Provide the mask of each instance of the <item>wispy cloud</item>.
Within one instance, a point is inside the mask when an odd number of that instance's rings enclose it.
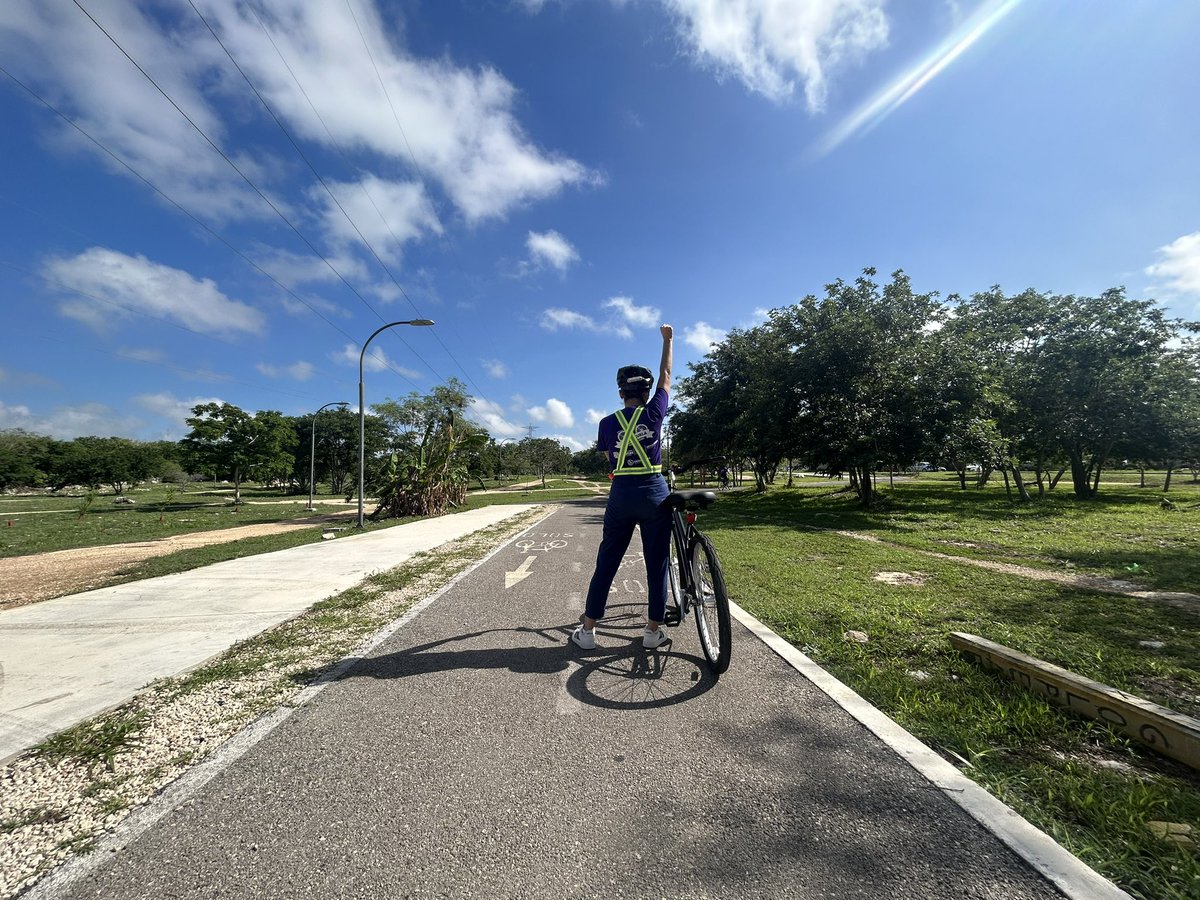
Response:
[[[601,419],[605,417],[609,413],[602,411],[589,408],[586,411],[586,420],[589,424],[598,425]]]
[[[469,224],[504,216],[514,207],[552,196],[573,185],[599,184],[600,176],[576,160],[539,148],[525,133],[514,112],[520,103],[517,89],[492,67],[460,68],[444,57],[420,58],[392,38],[398,33],[372,0],[358,0],[352,5],[285,0],[249,5],[236,0],[201,0],[197,6],[253,83],[294,136],[339,151],[351,149],[383,179],[399,167],[437,186]],[[71,5],[36,0],[7,0],[0,4],[0,53],[9,69],[48,96],[85,129],[191,210],[223,219],[274,217],[268,206],[88,18]],[[270,121],[258,104],[237,106],[238,121],[227,121],[219,110],[229,96],[246,93],[241,78],[198,16],[184,6],[109,3],[97,5],[93,13],[200,128],[268,194],[292,168],[229,144],[251,116]],[[383,211],[395,230],[413,224],[414,209],[381,189]],[[436,230],[424,211],[415,221],[423,228]],[[64,129],[62,139],[76,145],[79,137]],[[361,222],[379,221],[373,213]]]
[[[630,297],[616,296],[603,303],[603,308],[615,310],[620,317],[629,324],[636,327],[655,327],[660,323],[662,314],[658,308],[651,306],[637,306]]]
[[[684,342],[702,352],[707,353],[713,344],[717,344],[724,340],[726,332],[703,321],[700,321],[684,329]]]
[[[468,403],[466,414],[469,419],[485,428],[495,439],[500,440],[507,438],[518,438],[524,434],[524,428],[507,419],[503,407],[488,400],[472,396]]]
[[[676,15],[682,35],[701,62],[721,76],[734,76],[750,90],[777,102],[786,101],[802,82],[807,109],[814,113],[824,109],[830,71],[887,45],[888,29],[883,0],[734,0],[725,3],[712,0],[664,0],[665,5]]]
[[[362,364],[364,371],[373,372],[390,371],[410,379],[416,379],[420,377],[420,373],[397,364],[389,358],[383,349],[372,344],[362,359]],[[360,358],[361,348],[353,343],[347,343],[338,351],[331,353],[329,357],[332,361],[342,364],[352,364],[357,368]]]
[[[1200,298],[1200,231],[1182,236],[1157,250],[1159,260],[1145,269],[1146,274],[1155,280],[1157,286],[1170,292]]]
[[[549,308],[543,311],[540,323],[546,330],[572,329],[589,331],[601,334],[612,334],[626,339],[633,338],[633,327],[644,328],[656,326],[661,320],[661,312],[657,307],[636,305],[632,299],[624,296],[614,296],[600,305],[602,309],[608,311],[607,318],[600,320],[574,310],[563,308]]]
[[[481,363],[487,373],[491,378],[498,379],[504,379],[509,377],[510,371],[505,363],[499,360],[493,359],[482,359]]]
[[[1022,0],[987,0],[928,54],[901,73],[875,95],[860,105],[820,139],[809,153],[814,159],[824,156],[853,136],[870,130],[899,108],[1017,7]]]
[[[255,369],[268,378],[279,378],[284,377],[299,381],[305,381],[311,378],[315,372],[315,367],[307,361],[298,361],[289,365],[279,366],[263,362],[257,363]]]
[[[139,395],[133,398],[133,402],[148,413],[165,421],[165,425],[160,429],[159,433],[162,439],[179,440],[187,432],[186,419],[191,417],[193,408],[198,405],[225,402],[219,397],[193,397],[189,399],[179,398],[169,392],[157,392]]]
[[[84,436],[108,437],[133,434],[139,430],[142,424],[137,417],[121,413],[105,404],[93,402],[70,406],[60,406],[45,414],[38,414],[25,404],[9,405],[0,400],[0,430],[20,429],[62,440],[69,440]]]
[[[521,264],[521,275],[547,268],[553,268],[560,272],[564,272],[573,264],[579,261],[580,257],[575,247],[561,234],[554,230],[544,232],[528,232],[525,246],[530,257]]]
[[[108,330],[118,321],[139,313],[177,323],[198,332],[214,335],[228,335],[240,332],[262,333],[266,318],[255,308],[225,296],[211,279],[198,279],[181,270],[153,262],[142,256],[131,256],[101,247],[94,247],[75,257],[51,259],[42,268],[52,287],[64,286],[80,293],[60,304],[59,311],[100,331]]]

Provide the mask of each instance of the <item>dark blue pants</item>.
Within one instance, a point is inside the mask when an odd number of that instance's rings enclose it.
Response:
[[[588,590],[585,613],[589,618],[598,619],[603,617],[614,578],[631,541],[635,526],[640,527],[646,569],[649,600],[648,619],[662,623],[665,614],[672,519],[671,512],[664,502],[670,491],[662,475],[624,475],[614,477],[604,517],[603,534],[595,570]]]

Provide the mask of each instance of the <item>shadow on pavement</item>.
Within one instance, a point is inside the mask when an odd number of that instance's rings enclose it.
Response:
[[[672,642],[649,652],[641,647],[641,619],[637,613],[621,612],[605,618],[596,629],[601,646],[592,652],[582,651],[568,641],[576,622],[543,628],[521,627],[470,632],[375,657],[363,658],[337,675],[327,671],[313,679],[311,673],[298,673],[294,678],[308,684],[355,678],[397,679],[455,670],[506,670],[520,674],[555,674],[573,669],[566,682],[567,693],[582,703],[606,709],[625,710],[653,709],[681,703],[703,694],[717,683],[703,658],[671,650]],[[511,641],[524,635],[534,640],[514,647]],[[616,641],[627,642],[618,647],[604,647]]]

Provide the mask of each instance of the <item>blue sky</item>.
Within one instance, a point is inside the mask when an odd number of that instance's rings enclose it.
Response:
[[[253,0],[4,0],[0,15],[0,297],[6,326],[0,365],[0,425],[66,438],[89,434],[179,439],[191,405],[214,400],[301,416],[332,400],[356,403],[360,343],[384,322],[426,316],[437,326],[386,331],[370,344],[365,379],[367,404],[459,378],[475,397],[472,415],[500,439],[535,430],[582,450],[594,437],[596,419],[618,405],[613,377],[620,364],[657,365],[660,321],[676,326],[676,378],[719,337],[865,266],[908,271],[917,290],[967,294],[993,286],[1091,294],[1119,284],[1185,318],[1200,318],[1200,53],[1200,5],[1192,0],[1096,3],[1001,0],[914,3],[877,0]]]

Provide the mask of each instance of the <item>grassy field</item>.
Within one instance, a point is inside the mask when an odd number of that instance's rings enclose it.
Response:
[[[701,524],[718,545],[732,597],[1069,849],[1139,898],[1200,898],[1200,864],[1195,853],[1154,837],[1145,825],[1150,821],[1185,823],[1200,831],[1200,774],[1131,743],[1098,723],[1080,719],[965,661],[947,643],[951,630],[973,633],[1196,717],[1200,712],[1200,604],[1193,610],[989,571],[928,555],[924,550],[1118,577],[1145,587],[1200,592],[1200,487],[1180,484],[1172,493],[1179,510],[1161,510],[1158,493],[1128,485],[1102,485],[1102,500],[1081,502],[1059,493],[1031,507],[1013,506],[1000,487],[964,492],[942,473],[896,484],[881,512],[865,513],[833,482],[806,478],[798,489],[775,488],[764,495],[731,494],[702,516]],[[892,585],[874,579],[882,571],[918,576],[911,584]],[[839,535],[836,529],[870,533],[883,543],[868,543]],[[849,629],[867,633],[865,645],[843,638]],[[1162,641],[1161,650],[1139,645],[1143,641]]]

